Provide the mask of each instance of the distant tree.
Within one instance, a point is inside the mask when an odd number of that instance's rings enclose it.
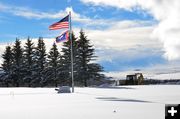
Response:
[[[88,85],[88,81],[93,80],[97,80],[103,78],[103,75],[99,73],[104,70],[103,69],[99,64],[95,63],[91,63],[94,59],[95,61],[95,54],[94,56],[95,49],[94,49],[92,44],[91,46],[89,39],[88,41],[87,37],[83,31],[82,29],[80,32],[80,34],[77,44],[78,44],[77,49],[78,47],[78,59],[77,57],[78,61],[77,60],[78,64],[77,65],[78,69],[78,78],[82,83],[83,81],[84,86],[87,87]]]
[[[33,79],[31,83],[34,85],[32,86],[42,86],[44,85],[45,77],[44,73],[45,71],[45,66],[47,61],[46,60],[46,50],[44,41],[42,37],[39,37],[37,47],[35,49],[34,61],[35,60],[33,67]]]
[[[63,43],[62,54],[61,61],[62,59],[62,72],[64,77],[61,77],[65,80],[63,81],[65,84],[69,84],[70,86],[71,82],[71,46],[70,42],[71,43],[69,39],[68,41]],[[73,58],[74,62],[73,60],[74,72],[74,76],[76,76],[76,72],[78,71],[76,71],[77,67],[76,69],[77,54],[77,39],[74,34],[75,33],[72,33],[72,37],[73,49]]]
[[[57,88],[59,81],[60,77],[59,77],[61,73],[61,70],[59,70],[61,67],[60,53],[59,52],[56,44],[54,43],[52,47],[49,52],[48,57],[48,68],[46,73],[47,77],[46,75],[47,82],[51,84],[52,82]]]
[[[22,73],[23,69],[22,71],[23,61],[22,57],[23,51],[22,47],[21,49],[21,44],[20,40],[16,38],[15,45],[14,45],[12,50],[13,56],[12,54],[13,58],[13,66],[12,64],[13,73],[12,77],[14,86],[18,87],[20,86],[18,85],[23,83],[22,79],[22,75],[23,71]]]
[[[3,62],[2,67],[5,73],[3,76],[3,81],[6,85],[8,88],[11,79],[12,71],[12,67],[13,59],[12,50],[10,46],[7,46],[3,55],[2,54]]]
[[[23,61],[24,63],[23,67],[24,67],[25,74],[24,78],[24,82],[28,84],[29,88],[31,86],[31,82],[33,79],[32,75],[33,73],[34,58],[35,53],[34,49],[35,51],[34,47],[34,43],[30,40],[29,36],[26,43],[25,42],[24,51],[24,61]]]

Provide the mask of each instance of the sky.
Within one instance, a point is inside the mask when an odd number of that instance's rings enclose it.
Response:
[[[22,40],[23,44],[29,35],[35,43],[39,36],[43,36],[48,50],[51,47],[56,36],[57,36],[64,30],[50,31],[48,29],[49,25],[58,21],[65,16],[71,11],[72,15],[72,28],[77,37],[78,37],[80,29],[83,29],[96,50],[97,60],[104,68],[105,72],[112,74],[122,72],[139,70],[157,74],[166,73],[180,72],[180,13],[179,15],[180,7],[180,0],[175,0],[171,1],[167,0],[149,0],[151,1],[143,0],[45,0],[40,0],[36,1],[32,0],[0,0],[0,7],[0,54],[2,54],[6,45],[13,45],[16,37]],[[60,49],[62,44],[58,44]],[[2,58],[0,58],[0,63],[2,63]]]

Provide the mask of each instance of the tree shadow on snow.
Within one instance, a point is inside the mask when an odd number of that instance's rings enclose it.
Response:
[[[98,99],[104,101],[114,101],[127,102],[131,102],[144,103],[153,103],[153,102],[141,100],[131,99],[120,98],[112,97],[98,97],[95,99]]]

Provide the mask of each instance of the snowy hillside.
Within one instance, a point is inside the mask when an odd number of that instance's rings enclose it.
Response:
[[[180,103],[180,86],[166,85],[164,86],[154,85],[152,86],[127,86],[123,87],[103,88],[75,88],[75,93],[67,94],[57,94],[54,88],[0,88],[0,118],[3,119],[164,119],[164,108],[165,104]]]

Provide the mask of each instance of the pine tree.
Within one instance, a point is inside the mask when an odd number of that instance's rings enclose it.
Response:
[[[89,83],[90,85],[94,85],[95,83],[95,85],[99,83],[102,83],[100,82],[106,78],[104,74],[100,73],[103,72],[103,67],[97,63],[89,63],[88,68],[88,78],[89,76],[88,80],[89,78]]]
[[[87,38],[87,37],[83,31],[82,29],[80,32],[80,36],[78,42],[77,41],[78,45],[77,47],[78,49],[78,67],[77,65],[78,69],[78,77],[79,81],[81,81],[84,85],[86,88],[88,85],[88,81],[93,80],[97,80],[97,79],[102,77],[103,75],[100,74],[101,70],[102,72],[102,68],[99,64],[95,63],[91,63],[91,61],[95,60],[94,57],[95,59],[94,53],[95,49],[94,51],[93,45],[90,45],[90,41]]]
[[[2,54],[3,62],[2,67],[5,73],[3,77],[3,80],[7,87],[8,87],[11,79],[12,71],[12,66],[13,60],[11,47],[9,46],[7,46],[5,51],[3,55]]]
[[[47,76],[45,77],[49,80],[47,82],[51,84],[53,83],[57,88],[57,86],[59,82],[60,77],[59,77],[61,73],[61,70],[58,70],[61,68],[60,59],[60,54],[57,48],[57,44],[56,46],[55,42],[50,50],[49,54],[48,55],[48,71],[46,73]]]
[[[23,65],[23,61],[22,57],[23,49],[21,48],[21,44],[20,40],[16,38],[15,44],[12,50],[13,52],[13,63],[12,67],[13,71],[13,77],[12,75],[13,81],[14,86],[19,87],[19,84],[23,84],[22,77],[22,70],[21,70]]]
[[[24,66],[25,74],[24,79],[25,83],[27,83],[29,87],[31,86],[31,82],[33,78],[32,76],[33,72],[33,68],[34,58],[35,53],[34,50],[34,42],[33,44],[29,37],[28,36],[27,42],[25,43],[24,54]]]
[[[63,81],[63,83],[67,85],[68,83],[70,86],[71,82],[71,46],[70,42],[71,43],[69,39],[68,41],[63,43],[62,54],[61,61],[62,59],[62,72],[64,77],[61,78],[65,79]],[[72,37],[73,51],[73,58],[74,62],[73,60],[74,72],[74,76],[76,76],[76,62],[77,58],[76,60],[77,54],[77,41],[76,41],[77,39],[74,34],[75,33],[72,33]]]
[[[3,61],[3,65],[2,63],[3,69],[5,72],[10,72],[11,71],[12,61],[12,51],[10,46],[7,46],[5,51],[3,55],[2,54]]]
[[[44,41],[42,37],[39,37],[38,42],[38,44],[35,50],[35,53],[34,58],[35,62],[33,66],[33,79],[31,83],[34,85],[32,86],[43,86],[44,84],[45,77],[44,75],[45,71],[46,59],[46,50]]]

